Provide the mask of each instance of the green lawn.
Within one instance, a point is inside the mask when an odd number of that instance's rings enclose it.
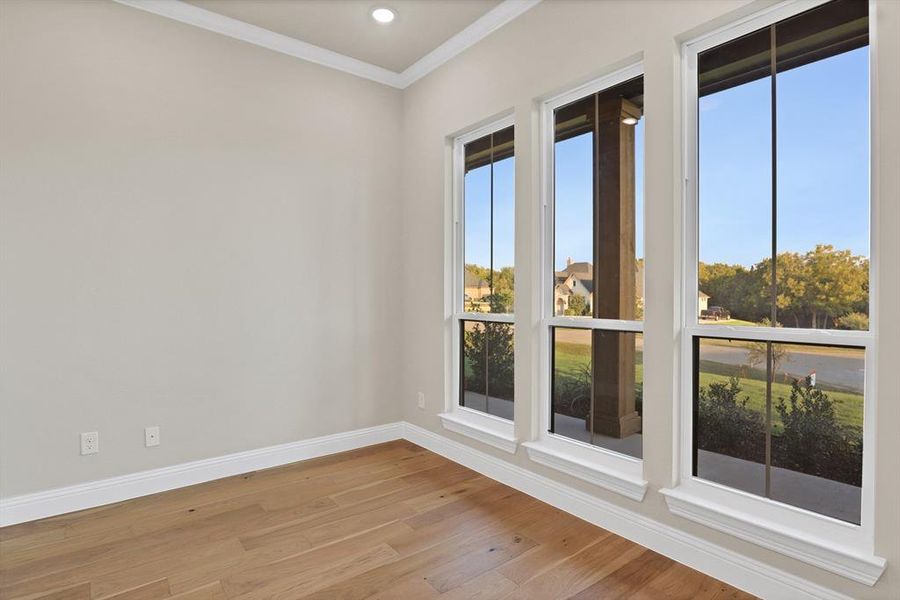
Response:
[[[558,374],[563,377],[576,377],[590,360],[590,346],[585,344],[558,342],[555,346],[555,366]],[[826,386],[820,386],[835,403],[836,414],[839,422],[861,428],[863,416],[863,395],[830,389]],[[741,378],[742,391],[741,398],[749,397],[748,406],[764,415],[765,409],[765,381],[761,379]],[[707,361],[701,361],[700,386],[706,386],[713,382],[727,382],[730,375],[738,373],[738,367]],[[781,426],[781,421],[776,409],[779,398],[789,399],[791,387],[789,383],[775,382],[773,386],[773,419],[777,431]],[[637,353],[636,382],[642,384],[643,376],[642,351]]]
[[[862,428],[863,414],[863,395],[831,389],[824,385],[819,386],[835,402],[835,410],[838,422],[844,424]],[[749,398],[747,406],[764,414],[766,385],[764,377],[756,378],[743,377],[741,381],[742,390],[740,398]],[[700,385],[705,386],[712,382],[727,382],[731,374],[737,374],[735,366],[701,360]],[[789,401],[791,389],[790,383],[780,382],[773,382],[772,387],[773,415],[773,422],[777,432],[781,427],[781,420],[776,408],[780,398],[784,398],[785,402]]]
[[[701,323],[702,324],[726,325],[731,326],[759,326],[759,323],[756,323],[744,320],[736,319],[727,319],[729,320],[712,321],[702,320]]]
[[[559,375],[565,377],[577,377],[589,363],[591,358],[589,345],[567,342],[557,342],[555,345],[555,367]],[[643,376],[642,351],[636,352],[636,383],[642,384]]]

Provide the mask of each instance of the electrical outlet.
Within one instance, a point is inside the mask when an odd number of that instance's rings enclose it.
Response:
[[[87,455],[99,453],[99,432],[83,432],[81,435],[81,455]]]
[[[417,404],[419,409],[424,410],[426,406],[425,403],[425,394],[422,392],[418,392],[417,399]]]
[[[160,430],[159,426],[151,426],[145,428],[145,447],[151,447],[160,445]]]

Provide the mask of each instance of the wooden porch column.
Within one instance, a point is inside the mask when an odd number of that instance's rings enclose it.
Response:
[[[594,300],[593,314],[594,318],[634,319],[636,267],[635,250],[635,126],[621,122],[626,118],[641,119],[641,109],[625,99],[600,100],[596,106],[594,161]],[[592,330],[593,408],[593,432],[620,439],[641,430],[641,418],[635,410],[635,334]]]

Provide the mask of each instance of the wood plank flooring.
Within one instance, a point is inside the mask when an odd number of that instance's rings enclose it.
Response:
[[[399,441],[252,473],[98,508],[0,529],[0,597],[4,599],[80,600],[85,599],[136,600],[152,599],[203,600],[283,598],[340,599],[598,599],[741,599],[753,597],[407,442]]]

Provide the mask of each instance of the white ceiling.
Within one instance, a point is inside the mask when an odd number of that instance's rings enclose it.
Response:
[[[118,3],[237,39],[242,41],[401,89],[405,88],[538,4],[542,0],[113,0]],[[394,22],[383,26],[370,18],[371,9],[381,6],[392,8],[399,14]]]
[[[327,49],[396,72],[401,72],[498,5],[501,0],[374,0],[185,0],[195,6]],[[384,25],[376,23],[370,16],[371,9],[378,6],[388,6],[398,14],[392,23]]]

